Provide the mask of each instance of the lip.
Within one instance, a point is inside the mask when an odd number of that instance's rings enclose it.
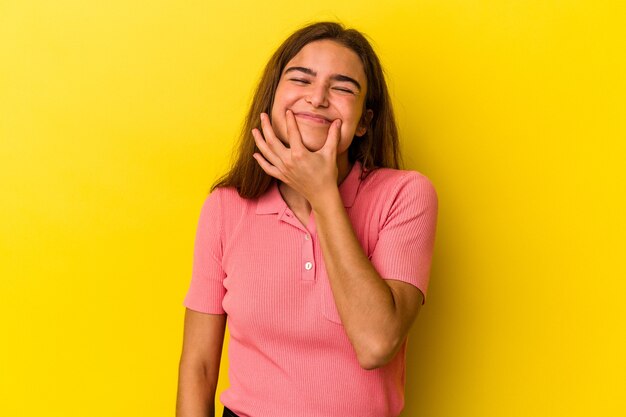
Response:
[[[301,112],[295,113],[294,111],[294,116],[299,117],[316,122],[322,124],[328,124],[332,123],[332,120],[328,119],[328,118],[318,114],[307,112]]]

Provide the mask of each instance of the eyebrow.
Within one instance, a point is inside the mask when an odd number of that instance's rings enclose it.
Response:
[[[357,87],[360,92],[361,86],[359,82],[352,78],[348,76],[341,74],[334,74],[331,76],[331,80],[343,82],[348,82],[353,84]],[[316,76],[318,74],[310,68],[303,67],[299,67],[295,66],[289,68],[284,71],[284,74],[294,71],[298,71],[312,76]]]

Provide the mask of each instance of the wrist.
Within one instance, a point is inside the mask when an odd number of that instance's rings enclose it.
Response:
[[[328,210],[331,209],[337,205],[343,206],[343,202],[338,187],[330,187],[316,192],[312,198],[309,202],[311,204],[312,210],[315,214],[322,214]]]

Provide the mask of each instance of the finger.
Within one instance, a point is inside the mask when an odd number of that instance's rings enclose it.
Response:
[[[269,117],[266,113],[261,113],[260,117],[261,119],[261,127],[263,132],[263,136],[270,149],[278,156],[283,159],[287,150],[285,146],[276,135],[271,124]]]
[[[253,156],[258,163],[264,171],[269,175],[282,181],[283,181],[280,171],[274,166],[267,161],[262,155],[258,153],[254,153]]]
[[[286,110],[286,119],[287,135],[289,140],[290,148],[294,151],[300,152],[308,151],[305,147],[303,143],[301,135],[296,121],[295,116],[291,110]]]
[[[328,152],[329,152],[334,156],[336,156],[338,147],[341,137],[341,127],[342,123],[341,119],[334,120],[329,129],[328,136],[323,148]]]
[[[255,128],[251,131],[254,138],[255,142],[263,157],[273,165],[276,166],[282,164],[282,162],[278,156],[270,148],[265,139],[259,130]]]

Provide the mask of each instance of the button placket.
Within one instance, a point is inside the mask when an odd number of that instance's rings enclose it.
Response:
[[[311,237],[309,233],[305,232],[303,241],[302,254],[302,280],[309,281],[315,281],[315,266],[314,257],[313,242]]]
[[[301,269],[301,276],[303,281],[308,281],[312,282],[315,281],[316,267],[314,256],[314,243],[310,232],[287,207],[280,217],[281,221],[285,222],[295,227],[301,231],[303,236],[302,245],[302,257],[300,261]],[[313,225],[313,231],[315,228],[314,223]]]

